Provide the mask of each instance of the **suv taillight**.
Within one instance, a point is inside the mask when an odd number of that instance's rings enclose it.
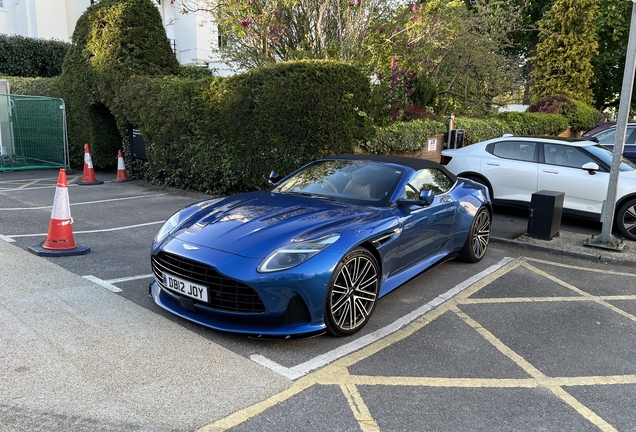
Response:
[[[440,161],[440,162],[442,165],[446,165],[451,161],[452,157],[442,155]]]

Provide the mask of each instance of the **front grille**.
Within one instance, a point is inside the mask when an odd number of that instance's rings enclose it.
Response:
[[[195,303],[200,303],[212,309],[235,312],[261,313],[265,311],[265,307],[260,297],[251,287],[222,275],[210,266],[164,252],[160,252],[157,256],[152,256],[152,267],[157,282],[165,289],[163,282],[163,271],[181,278],[189,280],[195,283],[207,286],[209,290],[209,302],[207,303],[195,300]]]

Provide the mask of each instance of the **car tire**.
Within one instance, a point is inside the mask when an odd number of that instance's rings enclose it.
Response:
[[[376,259],[366,248],[356,248],[339,263],[330,284],[325,307],[325,322],[327,332],[333,336],[346,336],[356,333],[367,323],[374,311],[380,285],[380,275],[379,266]]]
[[[486,253],[488,246],[490,237],[491,221],[492,220],[491,215],[487,208],[483,207],[480,208],[472,222],[468,237],[461,251],[459,256],[462,261],[473,263],[480,261]]]
[[[636,199],[632,199],[623,204],[620,208],[616,214],[616,224],[619,230],[627,239],[632,240],[636,240]]]

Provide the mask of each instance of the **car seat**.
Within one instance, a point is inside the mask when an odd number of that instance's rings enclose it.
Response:
[[[343,190],[343,194],[354,195],[365,197],[375,197],[377,189],[376,185],[373,181],[369,173],[354,173],[352,177]]]

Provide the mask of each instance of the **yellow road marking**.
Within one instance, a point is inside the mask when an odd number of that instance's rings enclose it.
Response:
[[[209,425],[201,427],[197,432],[221,432],[236,426],[250,419],[272,407],[300,393],[310,387],[317,383],[309,375],[296,381],[287,389],[264,400],[246,408],[238,411]]]
[[[364,402],[355,385],[349,384],[341,384],[340,387],[345,396],[346,397],[350,407],[363,432],[379,432],[380,430],[378,425],[372,417],[370,412]]]
[[[524,297],[502,298],[480,298],[458,299],[457,304],[482,304],[505,303],[543,302],[566,302],[605,301],[630,300],[636,300],[636,295],[619,295],[611,296],[596,296],[585,297],[581,296],[561,297]]]
[[[539,259],[527,257],[521,257],[517,260],[528,262],[535,262],[552,266],[580,270],[584,271],[615,275],[634,277],[636,274],[632,273],[620,272],[613,271],[600,269],[593,269],[588,267],[584,267],[566,264],[558,263],[551,261],[547,261]]]
[[[613,272],[561,264],[523,257],[509,263],[471,286],[452,299],[432,310],[398,331],[334,362],[296,381],[287,389],[247,408],[240,410],[210,425],[202,427],[198,432],[221,432],[236,426],[315,385],[339,385],[362,431],[379,431],[379,427],[359,393],[356,386],[367,385],[418,387],[489,388],[546,388],[602,431],[614,431],[616,429],[562,388],[569,386],[587,386],[629,384],[636,384],[636,375],[622,375],[575,377],[548,377],[497,338],[459,308],[457,304],[477,304],[526,302],[593,301],[603,305],[628,318],[636,320],[633,316],[607,303],[612,300],[636,300],[636,295],[593,296],[527,263],[531,262],[614,275],[635,276],[634,274]],[[455,314],[502,353],[529,374],[530,378],[466,378],[375,376],[351,375],[347,368],[408,337],[436,319],[448,310]],[[477,299],[467,298],[520,265],[579,294],[575,297],[557,297]]]
[[[601,431],[608,432],[613,432],[617,430],[591,410],[584,405],[560,387],[556,386],[549,386],[548,389],[554,394],[578,412],[583,417],[598,427]]]

